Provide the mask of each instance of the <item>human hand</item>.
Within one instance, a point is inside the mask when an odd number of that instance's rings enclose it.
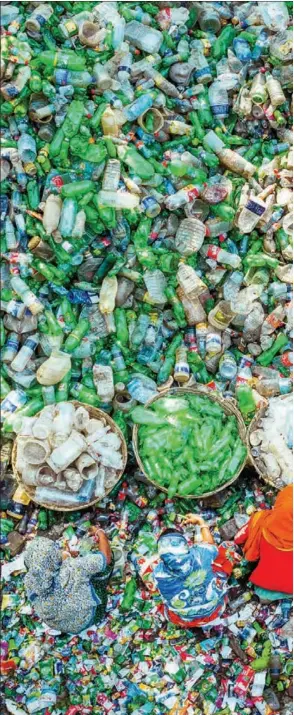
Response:
[[[192,524],[193,525],[205,526],[205,522],[201,516],[196,514],[189,513],[183,518],[182,523],[184,525]]]

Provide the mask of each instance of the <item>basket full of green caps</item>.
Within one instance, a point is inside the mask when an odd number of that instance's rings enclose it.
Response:
[[[176,496],[195,499],[207,497],[221,490],[234,482],[238,477],[246,463],[248,454],[246,444],[246,429],[240,413],[231,400],[225,400],[218,396],[193,387],[191,388],[175,388],[161,393],[147,402],[145,407],[137,406],[132,412],[132,417],[135,424],[133,431],[133,445],[138,464],[145,475],[155,486],[167,492],[170,499]]]

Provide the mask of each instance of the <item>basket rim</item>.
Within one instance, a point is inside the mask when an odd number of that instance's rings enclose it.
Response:
[[[262,469],[259,465],[260,463],[252,454],[252,446],[250,442],[250,438],[251,434],[258,426],[259,421],[265,416],[269,406],[269,400],[267,400],[267,404],[260,408],[248,426],[247,431],[247,447],[250,461],[253,466],[261,479],[275,489],[280,491],[285,485],[279,485],[272,479],[268,476],[266,472],[266,468]],[[280,395],[280,399],[285,399],[292,395],[292,401],[293,399],[293,393],[288,393],[284,395]]]
[[[106,419],[114,432],[120,437],[122,445],[121,452],[123,463],[122,469],[118,470],[116,482],[108,489],[106,489],[105,494],[101,497],[95,498],[88,502],[73,506],[58,506],[54,504],[49,504],[45,502],[41,502],[35,498],[32,492],[35,491],[35,487],[27,485],[23,482],[21,475],[16,468],[17,444],[18,434],[14,440],[11,457],[12,470],[17,482],[23,489],[29,499],[42,507],[53,511],[66,512],[80,511],[93,506],[106,497],[115,487],[123,475],[127,464],[128,452],[126,441],[122,432],[111,417],[107,413],[100,409],[76,400],[68,400],[65,402],[71,402],[76,407],[84,407],[88,412],[91,419],[100,417]],[[44,408],[33,416],[38,417]]]
[[[238,479],[248,460],[248,453],[247,434],[246,427],[240,412],[234,403],[230,398],[224,398],[220,395],[213,393],[209,390],[196,385],[189,387],[171,387],[154,396],[147,401],[144,407],[148,407],[162,397],[172,394],[182,394],[186,393],[193,394],[198,394],[207,396],[213,401],[228,408],[228,414],[234,414],[237,420],[238,430],[239,435],[242,442],[246,448],[246,455],[237,473],[228,481],[214,490],[200,495],[181,495],[177,493],[172,498],[200,500],[210,497],[230,486]],[[132,432],[132,440],[135,456],[138,464],[141,470],[149,482],[158,489],[168,494],[168,489],[160,485],[149,477],[146,471],[139,454],[138,443],[138,433],[139,425],[134,425]]]

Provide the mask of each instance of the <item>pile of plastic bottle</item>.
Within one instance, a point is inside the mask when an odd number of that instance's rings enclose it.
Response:
[[[147,514],[151,535],[183,508],[181,501],[168,501],[151,487],[131,486],[128,508],[121,511],[122,492],[91,513],[91,520],[103,515],[113,537],[128,542],[126,568],[112,584],[108,621],[77,638],[56,636],[36,619],[24,596],[21,552],[24,542],[40,529],[54,528],[54,514],[43,510],[31,510],[27,496],[5,472],[10,459],[11,440],[21,432],[23,418],[35,416],[45,406],[74,399],[110,413],[128,440],[131,432],[131,411],[167,387],[197,385],[235,400],[247,425],[269,398],[292,393],[292,168],[291,95],[292,87],[291,2],[58,2],[1,3],[1,275],[1,422],[6,441],[1,458],[5,482],[1,542],[5,555],[3,625],[7,641],[2,647],[6,709],[14,715],[38,712],[72,715],[95,713],[196,715],[235,712],[268,715],[278,710],[273,697],[269,705],[262,692],[270,683],[270,668],[263,681],[251,663],[260,656],[264,674],[270,661],[268,641],[281,660],[276,689],[289,690],[290,637],[281,631],[290,616],[285,605],[265,607],[250,599],[237,619],[230,611],[212,640],[204,635],[200,644],[165,621],[159,603],[141,588],[128,587],[134,602],[119,610],[125,589],[124,575],[135,577],[131,554]],[[225,494],[226,504],[208,517],[217,541],[219,520],[231,518],[247,496],[256,507],[265,499],[262,491],[250,485]],[[72,553],[80,553],[80,538],[88,534],[87,518],[79,512],[60,525],[60,542]],[[133,474],[135,463],[130,444],[128,474]],[[286,432],[285,445],[292,449],[291,435]]]
[[[47,404],[73,398],[116,413],[121,424],[135,402],[144,403],[162,387],[200,383],[229,397],[235,396],[247,422],[267,397],[292,392],[291,257],[292,198],[291,107],[291,3],[171,3],[42,3],[4,4],[2,12],[1,159],[2,345],[2,419],[7,433],[18,429],[17,415],[33,415]]]

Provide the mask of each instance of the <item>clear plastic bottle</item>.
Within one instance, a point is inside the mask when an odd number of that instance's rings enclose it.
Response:
[[[249,199],[241,211],[237,221],[237,225],[241,234],[244,235],[252,232],[260,220],[266,210],[266,206],[265,202],[261,200],[258,196],[251,195]]]
[[[229,380],[233,380],[237,373],[237,364],[233,354],[229,351],[225,351],[220,360],[219,365],[219,372],[222,378]]]
[[[93,367],[93,378],[97,393],[102,403],[108,403],[112,402],[114,395],[114,391],[113,372],[111,367],[107,365],[98,364],[96,363]]]
[[[180,224],[177,231],[175,241],[175,246],[177,250],[181,255],[188,256],[199,251],[203,243],[206,233],[206,228],[204,224],[196,218],[185,218]]]
[[[32,13],[26,20],[25,25],[25,29],[30,32],[36,33],[40,32],[42,27],[47,21],[51,16],[53,12],[53,7],[48,2],[37,4]]]
[[[191,296],[191,294],[187,295],[181,287],[179,287],[176,292],[178,297],[182,304],[185,312],[185,315],[188,325],[195,325],[202,322],[206,320],[206,314],[198,297],[194,295]]]
[[[8,252],[9,251],[16,249],[18,245],[18,242],[15,233],[14,227],[12,222],[8,216],[7,216],[5,220],[5,236],[7,248]]]
[[[14,291],[20,296],[22,301],[26,307],[28,307],[33,315],[37,315],[44,310],[44,306],[34,293],[31,291],[23,280],[17,276],[16,276],[11,279],[11,286]]]
[[[37,152],[36,143],[34,139],[31,135],[24,132],[21,135],[18,141],[17,147],[18,149],[20,160],[25,164],[29,162],[34,162],[37,156]]]
[[[139,204],[139,198],[137,195],[124,191],[109,191],[101,190],[98,194],[98,201],[99,205],[111,207],[119,210],[122,209],[135,209]]]
[[[115,305],[115,301],[117,290],[117,276],[106,276],[103,280],[101,287],[100,293],[99,304],[99,309],[102,314],[110,314],[114,311]]]
[[[107,162],[103,176],[102,185],[102,191],[109,191],[113,192],[117,190],[119,184],[121,169],[121,165],[119,160],[115,159],[111,159]]]
[[[193,267],[189,265],[184,263],[180,263],[178,268],[177,275],[177,279],[180,286],[189,299],[193,301],[193,298],[200,298],[201,295],[205,294],[208,290],[207,286],[201,279],[197,274]]]
[[[167,281],[165,275],[158,269],[154,269],[156,270],[145,271],[144,276],[144,280],[148,293],[148,298],[152,304],[157,304],[161,305],[166,302],[165,289],[167,285]]]
[[[1,352],[1,358],[4,363],[11,363],[15,357],[18,351],[19,347],[19,337],[17,333],[11,332],[9,335],[7,340]]]
[[[208,319],[209,323],[218,329],[223,330],[228,327],[231,321],[236,314],[231,307],[231,302],[222,300],[208,313]]]
[[[210,67],[208,62],[204,54],[204,48],[202,42],[199,40],[194,40],[191,44],[191,59],[195,66],[194,77],[198,83],[204,84],[204,85],[210,82],[212,77]]]
[[[155,29],[147,27],[141,23],[136,21],[132,21],[127,24],[125,30],[125,40],[129,42],[136,47],[150,54],[158,52],[162,42],[163,36],[161,32]]]
[[[255,165],[248,161],[242,156],[236,152],[226,147],[224,143],[215,133],[214,131],[210,130],[205,136],[203,140],[205,147],[216,153],[220,160],[227,168],[232,170],[235,173],[243,175],[250,178],[255,173],[256,169]]]
[[[229,253],[229,252],[213,244],[205,244],[200,250],[200,252],[204,257],[212,259],[216,261],[225,265],[231,266],[233,268],[238,268],[241,264],[241,259],[238,255]]]
[[[233,271],[229,276],[225,282],[223,286],[223,295],[224,299],[230,301],[235,300],[239,292],[241,285],[243,281],[244,275],[241,271]]]
[[[229,112],[229,105],[228,94],[224,84],[218,81],[214,81],[209,87],[208,93],[210,105],[213,113],[216,118],[220,119],[224,119],[228,116]]]
[[[155,382],[150,378],[140,373],[134,373],[132,377],[127,386],[129,394],[133,397],[132,398],[143,404],[145,404],[149,399],[157,394],[157,386]]]
[[[218,33],[221,27],[220,15],[217,11],[217,8],[213,6],[213,3],[209,3],[198,6],[201,8],[198,20],[201,30],[206,33],[212,33],[214,36]]]
[[[269,73],[266,73],[266,85],[269,95],[271,103],[275,108],[285,103],[286,99],[280,82]]]
[[[60,218],[59,224],[58,228],[63,238],[70,237],[74,226],[78,208],[76,200],[70,198],[66,198],[63,202]]]
[[[263,22],[270,31],[275,33],[279,30],[280,32],[285,31],[287,27],[289,22],[289,14],[286,2],[276,2],[270,1],[262,2],[258,1],[258,8],[262,18]]]
[[[293,388],[293,383],[291,379],[285,378],[264,378],[257,381],[255,385],[256,390],[263,396],[268,398],[269,397],[291,393]]]
[[[137,78],[140,74],[144,74],[145,71],[148,66],[157,64],[160,62],[161,58],[159,54],[158,53],[154,53],[149,55],[148,55],[143,59],[139,60],[139,61],[132,64],[131,69],[131,74],[132,78]]]
[[[22,372],[25,368],[29,361],[33,355],[39,343],[39,336],[37,332],[36,334],[32,335],[26,339],[20,350],[15,357],[11,363],[11,368],[18,372]]]
[[[62,201],[59,195],[50,194],[46,200],[43,215],[43,225],[47,235],[51,235],[58,227],[60,219],[62,207]]]
[[[176,354],[176,360],[174,370],[174,378],[177,382],[181,384],[185,384],[189,380],[190,372],[189,366],[187,360],[187,348],[183,345],[177,349]]]
[[[266,317],[262,325],[261,331],[262,335],[271,335],[276,329],[284,324],[284,319],[286,314],[286,310],[284,306],[280,304],[270,313]]]
[[[165,200],[166,207],[170,210],[176,210],[180,208],[186,204],[190,203],[196,199],[199,195],[202,187],[191,184],[171,195]]]
[[[252,284],[239,292],[235,300],[231,301],[231,307],[235,314],[241,314],[248,315],[252,309],[254,301],[260,298],[263,288],[262,284]]]

